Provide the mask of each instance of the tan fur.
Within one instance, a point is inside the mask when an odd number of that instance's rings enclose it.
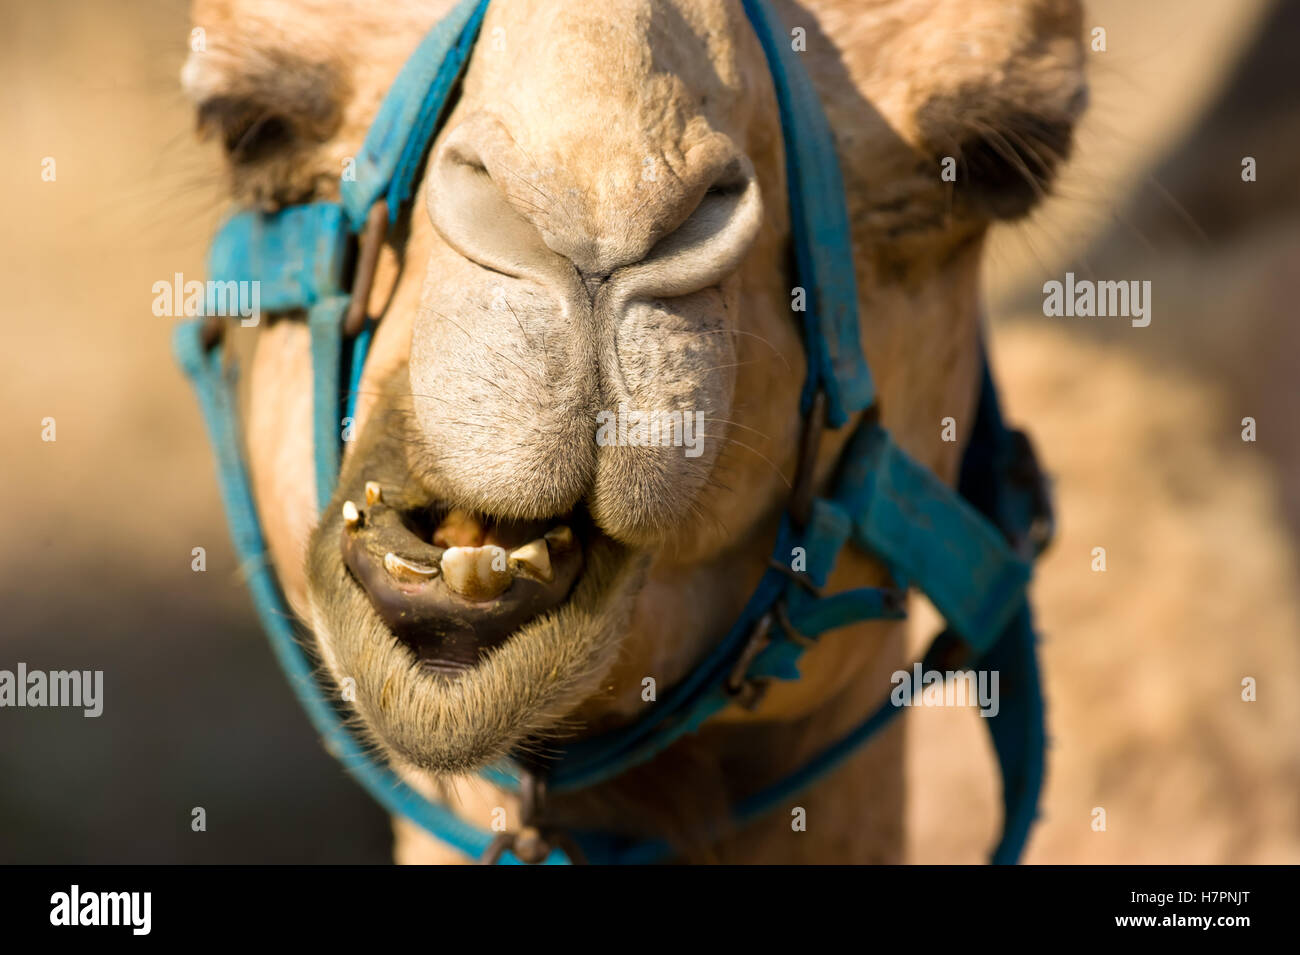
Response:
[[[400,271],[391,252],[372,303],[388,305],[363,387],[359,435],[345,462],[340,495],[380,472],[457,504],[515,516],[551,516],[584,499],[603,529],[631,551],[601,559],[566,607],[525,627],[454,690],[412,669],[409,653],[382,628],[337,556],[335,507],[309,542],[303,515],[314,499],[301,402],[255,396],[251,451],[269,542],[297,609],[307,606],[330,674],[358,680],[358,710],[370,735],[416,785],[447,800],[481,826],[510,799],[462,772],[500,754],[527,733],[569,734],[606,727],[637,715],[644,676],[670,687],[730,623],[762,570],[794,470],[804,356],[789,312],[788,229],[779,123],[766,64],[738,5],[730,0],[619,1],[595,5],[513,0],[493,3],[456,107],[435,143]],[[1025,114],[1067,125],[1080,109],[1079,11],[1074,0],[824,0],[777,4],[787,24],[807,30],[807,65],[835,128],[853,224],[864,349],[875,376],[885,423],[910,453],[951,481],[960,446],[939,440],[943,416],[969,427],[977,366],[978,266],[990,200],[951,190],[938,179],[938,159],[991,128],[1009,149]],[[901,730],[885,735],[799,802],[816,823],[794,834],[783,812],[705,849],[700,826],[730,801],[794,765],[880,699],[901,656],[900,628],[865,624],[827,635],[806,657],[799,683],[776,686],[756,713],[729,712],[630,778],[556,804],[557,815],[587,825],[672,833],[700,861],[897,861],[901,852]],[[245,62],[269,45],[338,69],[348,96],[332,139],[296,155],[294,180],[328,183],[358,146],[375,108],[406,55],[449,2],[369,5],[338,0],[198,2],[194,12],[212,51],[196,57],[186,76],[199,99],[237,83]],[[623,399],[644,407],[707,407],[718,437],[699,460],[590,445],[592,414]],[[690,245],[683,224],[719,181],[763,203],[757,231]],[[274,331],[259,342],[260,368],[302,369],[302,337]],[[882,570],[861,553],[844,553],[831,580],[836,589],[885,579]],[[400,861],[464,861],[400,822]],[[276,196],[274,165],[236,168],[245,195]],[[823,441],[819,475],[830,474],[849,427]],[[482,192],[465,170],[478,165],[498,188]],[[472,263],[508,259],[515,280]],[[513,307],[504,312],[488,306],[500,286]],[[679,288],[693,268],[709,284]],[[605,286],[578,280],[615,270]],[[305,578],[292,555],[310,554]]]

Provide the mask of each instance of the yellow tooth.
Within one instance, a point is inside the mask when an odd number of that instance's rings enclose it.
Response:
[[[368,505],[372,506],[382,501],[382,489],[379,483],[374,481],[368,481],[365,485],[365,491],[366,501]]]
[[[441,560],[443,579],[451,590],[470,600],[485,601],[492,599],[504,592],[510,585],[513,579],[508,569],[507,555],[504,549],[493,545],[478,547],[451,547],[444,551]]]
[[[348,529],[355,529],[360,525],[361,515],[355,503],[350,500],[346,500],[342,507],[342,514],[345,524]]]
[[[391,576],[413,576],[426,579],[436,577],[440,571],[439,567],[414,563],[398,556],[389,551],[384,558],[384,567]]]
[[[544,536],[546,542],[552,546],[562,549],[566,549],[574,545],[574,537],[573,533],[569,527],[565,525],[561,525],[546,532]]]
[[[510,553],[509,557],[512,565],[518,564],[530,576],[534,576],[546,582],[550,582],[554,578],[549,553],[546,542],[541,539],[535,539]]]

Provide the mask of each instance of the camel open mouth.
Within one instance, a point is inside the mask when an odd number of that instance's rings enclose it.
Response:
[[[649,555],[620,542],[601,528],[581,501],[560,515],[501,515],[474,508],[418,478],[405,459],[406,435],[385,418],[366,427],[344,469],[335,501],[312,535],[307,564],[312,624],[322,661],[333,680],[343,688],[370,736],[383,746],[394,763],[441,775],[468,773],[501,758],[526,741],[550,739],[582,731],[570,714],[597,692],[617,658],[636,594],[642,586]]]
[[[473,667],[527,623],[561,606],[569,598],[585,565],[588,545],[599,534],[583,507],[549,520],[523,520],[480,514],[440,504],[414,503],[372,481],[367,482],[364,506],[350,500],[344,503],[341,548],[346,566],[390,632],[413,651],[424,669],[457,675]]]

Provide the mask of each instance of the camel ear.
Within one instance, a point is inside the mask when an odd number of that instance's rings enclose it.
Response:
[[[851,160],[871,182],[908,173],[919,159],[932,164],[935,185],[967,199],[969,209],[987,219],[1012,219],[1023,215],[1044,196],[1055,171],[1069,155],[1074,126],[1087,105],[1081,7],[1077,0],[1031,0],[1018,4],[1000,4],[993,0],[938,0],[908,17],[885,18],[862,14],[840,28],[839,0],[809,0],[814,15],[805,26],[808,68],[837,130],[847,125],[871,131],[857,138],[866,148]]]

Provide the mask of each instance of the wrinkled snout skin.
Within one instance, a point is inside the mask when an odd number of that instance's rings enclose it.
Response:
[[[603,531],[631,546],[652,547],[680,533],[716,463],[728,431],[735,394],[741,284],[740,270],[763,226],[763,189],[748,153],[758,102],[771,102],[771,85],[760,72],[746,78],[735,54],[711,58],[706,39],[685,29],[664,63],[622,26],[630,5],[617,5],[575,13],[584,25],[560,24],[543,4],[512,12],[508,35],[534,40],[506,57],[484,49],[482,68],[471,69],[463,99],[431,159],[426,199],[429,218],[441,242],[431,257],[411,345],[410,377],[415,419],[425,440],[418,460],[440,493],[491,513],[536,517],[567,512],[584,499]],[[597,415],[622,409],[654,413],[702,413],[707,436],[701,455],[690,457],[679,447],[600,446],[595,439]],[[597,58],[612,65],[617,75],[593,85],[589,65]],[[651,4],[635,11],[652,22],[670,14]],[[782,181],[769,170],[767,189],[779,195]],[[730,27],[715,15],[712,29]]]

